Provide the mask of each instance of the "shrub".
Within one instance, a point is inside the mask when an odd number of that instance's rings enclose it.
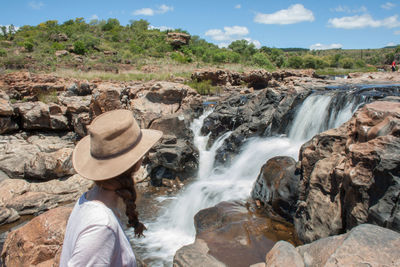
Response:
[[[348,57],[340,59],[339,63],[341,64],[339,65],[346,69],[350,69],[353,68],[354,64],[354,60],[351,58],[346,58]]]
[[[82,41],[79,40],[74,43],[74,53],[82,55],[84,55],[87,51],[85,44],[83,41]]]
[[[266,54],[262,53],[257,53],[252,56],[252,61],[255,65],[268,69],[273,69],[274,67],[273,65]]]
[[[315,57],[310,55],[308,55],[303,58],[303,67],[306,68],[310,68],[314,69],[318,68],[315,66],[317,66]]]
[[[302,68],[303,64],[303,59],[299,56],[293,56],[288,59],[288,67],[298,69]]]
[[[207,95],[212,94],[219,93],[220,89],[219,87],[215,86],[213,86],[211,80],[204,80],[204,81],[197,82],[199,81],[191,81],[187,83],[186,84],[197,91],[199,94],[203,95]]]
[[[192,61],[191,57],[189,56],[187,56],[179,52],[174,52],[171,54],[171,58],[176,61],[180,63],[188,63]]]
[[[55,42],[52,44],[52,48],[57,51],[58,50],[63,50],[65,49],[65,45],[61,43]]]
[[[7,51],[4,49],[0,49],[0,57],[5,57],[7,55]]]
[[[25,41],[23,44],[23,45],[27,52],[32,52],[33,50],[34,44],[29,41]]]
[[[358,68],[363,68],[367,65],[366,64],[362,59],[358,59],[357,61],[356,59],[355,66]]]

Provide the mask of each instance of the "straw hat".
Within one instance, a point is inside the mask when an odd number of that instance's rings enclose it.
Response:
[[[72,160],[75,170],[82,176],[91,180],[98,181],[113,178],[123,173],[131,167],[143,157],[147,152],[162,136],[162,132],[156,130],[140,129],[130,110],[114,110],[103,114],[94,119],[88,128],[89,135],[83,138],[76,146],[74,150]]]

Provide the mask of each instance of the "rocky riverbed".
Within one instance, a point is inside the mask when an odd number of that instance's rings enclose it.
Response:
[[[223,70],[197,70],[191,77],[196,80],[208,79],[222,87],[222,93],[212,99],[218,103],[214,110],[204,121],[201,132],[209,137],[208,148],[224,133],[231,132],[215,153],[215,166],[230,166],[238,157],[246,143],[254,137],[265,138],[285,135],[292,141],[296,135],[303,144],[298,158],[282,157],[261,159],[265,164],[251,183],[255,185],[248,195],[247,203],[223,202],[200,212],[195,215],[196,242],[177,251],[174,262],[176,266],[201,266],[195,262],[208,262],[207,266],[242,266],[257,263],[280,267],[284,260],[293,260],[296,266],[330,266],[337,263],[355,264],[364,260],[374,266],[381,264],[397,266],[398,250],[400,225],[399,194],[399,145],[400,113],[398,75],[389,73],[350,74],[347,79],[329,80],[317,76],[311,71],[282,71],[271,73],[261,70],[241,74]],[[36,217],[21,228],[3,229],[4,245],[1,260],[8,266],[57,265],[65,224],[70,210],[67,206],[93,185],[74,173],[71,164],[71,154],[77,141],[87,133],[86,126],[100,113],[119,108],[130,109],[142,127],[163,130],[163,138],[147,157],[136,181],[139,190],[147,195],[160,189],[166,194],[177,193],[195,178],[199,165],[199,151],[194,142],[194,134],[190,128],[191,122],[202,114],[207,97],[200,96],[191,88],[181,83],[167,82],[123,82],[83,81],[25,72],[0,75],[0,210],[0,224],[6,226],[28,216]],[[327,122],[316,130],[314,123],[304,128],[314,129],[301,134],[293,130],[300,109],[306,105],[319,106],[326,103],[326,112],[319,119]],[[358,257],[352,257],[348,247],[366,248]],[[379,257],[379,249],[390,251],[390,258]],[[365,245],[375,235],[381,236],[373,244]],[[293,248],[300,244],[297,234],[301,241],[311,244]],[[371,233],[367,239],[360,238],[367,232]],[[325,246],[332,248],[317,254]]]

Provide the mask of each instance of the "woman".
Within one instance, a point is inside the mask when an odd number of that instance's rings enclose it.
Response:
[[[95,182],[95,186],[90,190],[82,195],[75,205],[69,218],[66,230],[60,262],[60,266],[136,266],[136,260],[129,242],[120,224],[120,218],[123,207],[128,218],[128,227],[134,227],[136,236],[142,236],[145,229],[144,225],[139,222],[135,204],[136,196],[132,175],[140,168],[143,157],[148,151],[162,136],[162,131],[140,129],[131,112],[127,110],[115,110],[103,114],[97,117],[88,128],[89,134],[78,143],[74,150],[72,161],[74,167],[78,174]]]

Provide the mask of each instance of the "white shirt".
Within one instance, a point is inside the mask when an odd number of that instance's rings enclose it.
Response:
[[[77,202],[69,218],[66,230],[60,261],[60,267],[84,266],[87,267],[91,266],[136,267],[136,260],[131,246],[121,226],[119,221],[112,211],[112,210],[99,201],[88,201],[83,194]]]

